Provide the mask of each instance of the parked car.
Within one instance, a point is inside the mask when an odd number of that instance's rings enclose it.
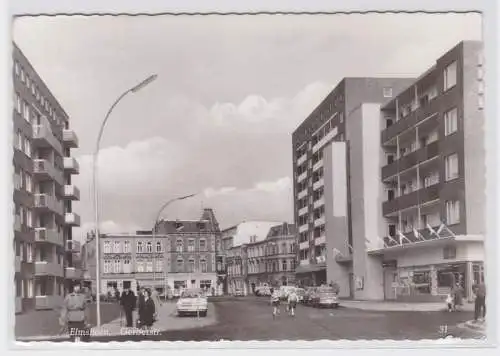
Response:
[[[300,303],[304,303],[304,299],[306,291],[302,288],[296,288],[296,293],[298,298],[298,302]]]
[[[317,288],[315,287],[310,287],[306,289],[305,292],[303,299],[303,303],[308,305],[312,305],[317,293]]]
[[[176,306],[177,314],[178,316],[191,315],[198,315],[202,317],[206,317],[208,310],[208,301],[206,297],[201,289],[191,289],[184,291],[177,302]]]
[[[235,296],[244,296],[244,291],[241,289],[236,289],[233,294]]]
[[[281,286],[279,292],[281,301],[282,300],[286,300],[288,297],[289,292],[294,289],[295,289],[295,286],[290,286],[286,285],[288,286]]]
[[[266,285],[262,285],[257,287],[256,288],[254,292],[256,296],[270,296],[271,294],[270,287]]]
[[[334,289],[330,287],[323,287],[318,289],[315,295],[312,303],[314,307],[331,307],[336,308],[340,305],[339,304],[337,296],[337,293],[335,293]]]

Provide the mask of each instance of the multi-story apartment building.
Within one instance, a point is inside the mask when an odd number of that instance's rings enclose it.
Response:
[[[102,250],[101,264],[103,267],[101,271],[101,292],[115,287],[121,291],[125,284],[134,289],[140,286],[152,287],[162,293],[168,289],[177,290],[188,288],[206,288],[208,293],[216,293],[217,281],[215,255],[216,243],[220,236],[219,226],[211,209],[205,209],[200,220],[192,221],[182,220],[170,221],[162,220],[155,226],[156,232],[153,236],[152,231],[139,231],[135,234],[122,234],[104,235],[99,239]]]
[[[486,194],[483,97],[484,87],[483,79],[482,42],[462,42],[438,59],[434,65],[411,85],[382,107],[381,128],[381,170],[379,174],[382,183],[383,201],[378,218],[386,237],[385,246],[370,253],[376,258],[382,258],[385,268],[378,267],[373,278],[384,285],[384,294],[379,291],[379,295],[389,299],[437,299],[448,293],[453,283],[460,282],[468,298],[472,297],[472,282],[484,279],[483,266],[484,255],[483,244],[486,223],[485,216]],[[440,229],[440,239],[436,233]]]
[[[326,280],[339,283],[341,295],[363,299],[438,300],[448,293],[452,284],[461,283],[467,297],[472,297],[472,281],[484,279],[482,270],[485,202],[484,116],[482,112],[483,98],[481,42],[463,42],[438,59],[433,67],[401,89],[402,80],[396,85],[370,85],[368,90],[378,90],[380,101],[373,97],[364,97],[345,111],[345,142],[331,142],[323,148],[323,168],[322,197],[313,195],[313,201],[324,197],[325,229],[318,234],[326,233]],[[307,202],[298,202],[299,223],[307,221],[300,217],[309,212],[302,206]],[[309,237],[304,234],[299,239],[301,251],[306,250],[308,244],[303,241]],[[299,227],[299,233],[307,232],[310,226]],[[308,196],[298,191],[297,199]],[[350,96],[346,93],[345,100],[349,101]],[[306,253],[301,252],[302,261]]]
[[[253,238],[246,246],[246,257],[247,283],[251,292],[255,292],[255,288],[260,285],[266,284],[271,286],[288,285],[295,283],[295,274],[297,246],[296,241],[296,229],[294,224],[283,223],[271,228],[265,240],[256,242]]]
[[[71,156],[70,148],[79,146],[75,132],[69,128],[69,117],[19,48],[13,43],[13,80],[14,98],[13,121],[14,152],[13,156],[14,174],[14,227],[16,312],[21,312],[31,309],[49,309],[61,304],[65,291],[65,276],[72,279],[79,278],[70,258],[65,252],[65,247],[78,248],[67,241],[72,241],[72,226],[79,225],[79,216],[72,211],[71,201],[79,198],[79,191],[71,182],[71,174],[78,174],[78,163]],[[70,267],[67,272],[64,267]]]
[[[284,229],[282,222],[256,221],[246,221],[222,231],[222,239],[226,254],[227,276],[227,293],[233,294],[237,291],[241,291],[245,295],[253,292],[259,280],[255,265],[257,252],[256,251],[257,247],[264,249],[259,259],[263,264],[263,269],[268,272],[263,274],[260,279],[266,278],[265,283],[275,282],[273,278],[278,278],[276,284],[294,280],[293,273],[282,273],[283,264],[279,268],[278,263],[286,260],[287,266],[295,266],[289,263],[289,258],[294,259],[295,255],[289,253],[291,246],[284,250],[276,249],[277,244],[290,240],[294,240],[293,229],[288,223]],[[253,263],[249,265],[249,257]],[[248,278],[252,273],[252,281]],[[249,251],[253,256],[250,258]],[[284,236],[282,233],[288,233]],[[284,282],[283,275],[286,279]]]
[[[327,258],[332,258],[332,249],[328,247],[328,240],[336,239],[345,255],[343,266],[349,270],[349,256],[352,252],[353,236],[350,221],[351,208],[350,189],[350,178],[346,171],[349,165],[349,144],[350,126],[349,119],[353,111],[363,102],[380,103],[386,101],[411,83],[411,79],[387,78],[344,78],[295,131],[292,136],[294,184],[294,208],[295,222],[298,229],[298,265],[296,271],[298,282],[304,285],[318,285],[337,278],[334,274],[327,278]],[[334,224],[335,234],[326,232],[329,224]]]

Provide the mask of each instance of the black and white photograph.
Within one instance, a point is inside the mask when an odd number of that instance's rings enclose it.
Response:
[[[10,230],[9,289],[15,342],[31,344],[46,342],[97,343],[159,341],[209,341],[430,340],[453,339],[487,341],[489,291],[488,239],[497,237],[488,229],[487,121],[486,76],[490,64],[486,58],[483,14],[471,11],[412,13],[230,14],[38,14],[25,14],[12,17],[9,62],[9,156],[11,187],[7,200],[12,223]]]

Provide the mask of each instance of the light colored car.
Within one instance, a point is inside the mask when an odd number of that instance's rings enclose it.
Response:
[[[319,307],[330,307],[337,308],[339,305],[337,294],[333,289],[333,288],[328,287],[326,288],[320,288],[318,291],[314,301],[314,306]]]
[[[305,289],[301,288],[296,288],[296,292],[298,299],[299,304],[304,302],[304,298],[306,293]]]
[[[236,296],[244,296],[244,291],[241,289],[237,289],[235,290],[233,295]]]
[[[208,310],[208,301],[206,297],[201,289],[194,289],[190,290],[187,290],[182,293],[176,305],[177,314],[178,316],[189,315],[198,315],[202,317],[206,317]]]
[[[260,296],[270,296],[271,294],[270,287],[266,285],[261,285],[263,286],[258,286],[255,290],[255,295]]]

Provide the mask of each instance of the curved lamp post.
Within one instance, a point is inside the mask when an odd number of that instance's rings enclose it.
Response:
[[[161,214],[168,206],[174,202],[187,199],[193,197],[198,194],[190,194],[188,195],[187,195],[171,199],[162,205],[157,214],[154,223],[152,235],[153,237],[153,273],[153,284],[154,284],[153,288],[156,288],[155,282],[156,283],[157,264],[156,255],[158,251],[156,251],[156,237],[157,225],[158,225]],[[164,292],[165,294],[166,292],[166,287]]]
[[[99,220],[99,207],[98,200],[99,196],[98,192],[97,175],[97,165],[98,155],[100,147],[100,143],[104,128],[112,112],[119,102],[128,94],[137,92],[152,82],[157,78],[156,74],[150,76],[135,86],[126,91],[117,98],[108,111],[100,127],[93,156],[93,189],[94,203],[95,225],[96,247],[96,297],[97,327],[101,327],[100,302],[100,281],[101,283],[100,274],[100,243]]]

